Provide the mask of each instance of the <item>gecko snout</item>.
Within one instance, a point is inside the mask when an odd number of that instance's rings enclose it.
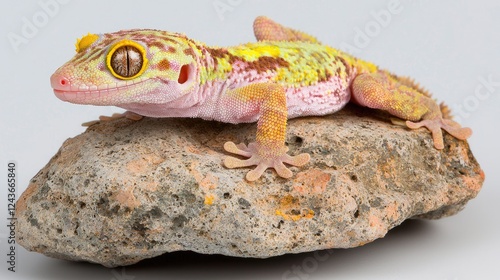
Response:
[[[55,96],[64,101],[68,101],[67,96],[65,93],[67,93],[71,91],[71,83],[68,78],[58,74],[53,74],[50,79],[51,85],[53,89]]]
[[[51,85],[54,90],[58,90],[67,91],[70,89],[70,84],[69,79],[65,78],[66,77],[59,75],[55,74],[53,75],[52,75],[50,79]]]

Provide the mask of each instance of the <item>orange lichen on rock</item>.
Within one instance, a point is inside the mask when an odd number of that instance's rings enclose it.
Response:
[[[208,195],[209,192],[217,187],[219,180],[219,178],[210,173],[209,173],[205,176],[198,170],[200,165],[198,161],[193,161],[190,166],[190,172],[193,177],[196,181],[201,189]],[[205,198],[205,205],[207,201]]]
[[[292,208],[300,206],[299,203],[299,199],[291,195],[286,195],[282,198],[281,198],[279,202],[280,208]]]
[[[30,183],[25,191],[24,191],[19,199],[16,203],[16,210],[17,214],[24,211],[26,209],[26,205],[27,199],[31,198],[34,192],[37,191],[38,191],[39,185],[34,183]]]
[[[377,233],[374,235],[384,236],[386,231],[384,229],[384,222],[377,216],[371,213],[368,220],[370,228],[371,228]]]
[[[121,206],[127,207],[128,208],[133,209],[141,205],[141,204],[137,199],[134,194],[134,191],[135,187],[131,185],[119,190],[114,194],[110,197],[115,201]]]
[[[400,216],[398,209],[398,203],[394,202],[395,203],[392,203],[385,208],[386,214],[386,216],[389,220],[394,221],[398,220]]]
[[[205,197],[204,204],[207,205],[212,205],[214,201],[215,198],[214,195],[210,194],[207,194]]]
[[[309,209],[305,209],[299,214],[288,214],[284,212],[281,210],[276,210],[276,215],[283,217],[283,219],[288,220],[297,221],[303,218],[309,219],[313,218],[315,214],[313,210]]]
[[[313,210],[301,207],[299,199],[291,195],[287,195],[280,199],[279,204],[279,208],[275,212],[275,214],[282,217],[283,219],[288,220],[297,221],[304,218],[309,219],[313,218],[315,214]]]
[[[132,173],[133,174],[144,174],[146,170],[150,169],[150,165],[157,165],[163,162],[164,160],[163,158],[157,155],[153,154],[144,154],[141,158],[128,162],[126,166],[128,171]]]
[[[462,180],[463,180],[465,186],[476,193],[478,193],[480,190],[482,186],[482,182],[478,182],[475,178],[472,178],[468,176],[462,176]],[[484,182],[485,176],[484,172],[481,168],[480,173],[480,175]]]
[[[206,191],[215,189],[217,187],[219,179],[213,175],[209,173],[199,182],[198,182],[201,188]]]
[[[329,182],[332,176],[332,175],[321,170],[316,168],[314,168],[297,174],[297,178],[294,180],[295,184],[294,185],[294,189],[301,194],[316,194],[323,193],[326,189]]]

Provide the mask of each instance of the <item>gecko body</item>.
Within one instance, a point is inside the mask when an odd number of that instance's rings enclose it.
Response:
[[[409,79],[398,77],[372,64],[320,43],[312,36],[283,26],[264,17],[258,17],[254,23],[254,31],[258,41],[228,48],[211,47],[180,34],[155,30],[129,30],[99,35],[89,34],[79,39],[76,45],[77,53],[75,57],[59,68],[51,77],[51,84],[57,97],[65,101],[79,104],[114,105],[128,110],[125,116],[172,117],[193,117],[230,123],[258,122],[256,141],[247,145],[228,142],[224,145],[225,151],[249,158],[244,160],[228,156],[224,161],[225,167],[232,168],[256,165],[255,169],[248,172],[246,178],[251,181],[258,179],[267,168],[274,168],[281,177],[288,178],[293,174],[284,164],[300,166],[308,162],[309,154],[287,155],[288,148],[284,145],[287,119],[302,116],[331,114],[339,110],[351,101],[363,106],[384,110],[407,121],[407,126],[411,128],[426,127],[432,132],[436,149],[443,149],[441,128],[460,139],[465,139],[471,135],[470,129],[462,127],[448,118],[446,110],[442,108],[423,90]]]

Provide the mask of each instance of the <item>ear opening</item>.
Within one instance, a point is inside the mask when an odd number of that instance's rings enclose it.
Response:
[[[188,79],[189,78],[190,70],[189,65],[186,64],[181,67],[178,79],[178,83],[180,84],[184,84]]]

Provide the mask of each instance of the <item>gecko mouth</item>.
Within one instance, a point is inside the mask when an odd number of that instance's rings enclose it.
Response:
[[[109,105],[115,105],[118,101],[126,102],[127,96],[132,96],[131,92],[140,84],[148,80],[149,79],[144,79],[133,81],[128,81],[116,84],[108,84],[100,86],[73,86],[67,79],[63,78],[51,77],[51,82],[55,96],[64,101],[73,103],[82,104]]]

